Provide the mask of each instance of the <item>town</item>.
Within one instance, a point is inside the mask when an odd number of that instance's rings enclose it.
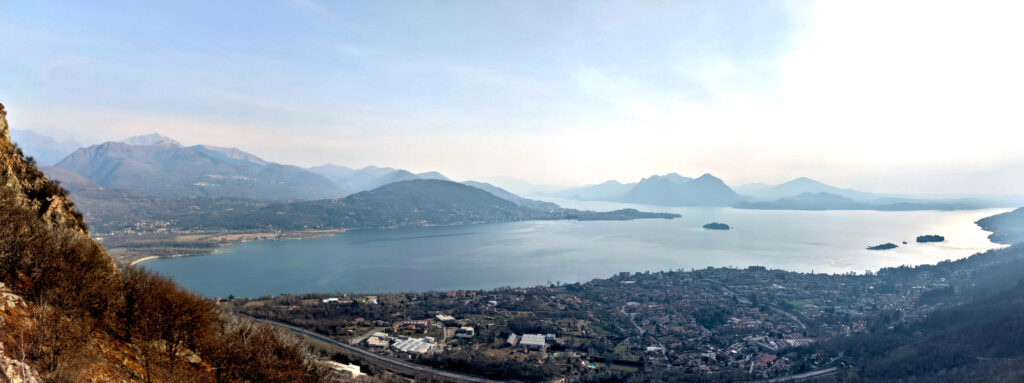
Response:
[[[245,315],[301,327],[385,356],[479,376],[526,381],[547,381],[560,378],[614,377],[669,372],[691,376],[713,376],[719,379],[758,380],[816,371],[835,372],[847,366],[842,357],[809,350],[816,342],[863,333],[873,327],[889,327],[923,318],[936,307],[960,298],[953,291],[971,283],[971,271],[991,266],[995,256],[985,253],[960,261],[928,266],[883,269],[877,273],[821,274],[790,272],[759,267],[628,273],[582,283],[477,291],[461,291],[376,295],[284,295],[254,299],[222,299],[222,303]],[[956,275],[961,286],[953,286],[946,279]]]

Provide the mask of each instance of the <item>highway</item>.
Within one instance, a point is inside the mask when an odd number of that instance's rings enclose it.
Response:
[[[501,383],[502,381],[494,380],[458,373],[440,370],[421,365],[376,354],[366,350],[333,339],[323,335],[290,325],[272,321],[256,319],[261,322],[286,329],[300,335],[322,342],[336,346],[363,357],[367,361],[386,368],[395,372],[414,375],[420,377],[428,377],[456,382],[489,383]]]
[[[796,382],[809,379],[822,377],[838,373],[841,369],[838,367],[832,367],[824,369],[789,376],[771,379],[762,382],[766,383]]]

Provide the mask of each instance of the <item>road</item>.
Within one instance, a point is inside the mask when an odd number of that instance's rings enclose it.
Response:
[[[797,323],[802,329],[806,330],[807,327],[798,317],[791,313],[775,306],[770,306],[771,309],[789,318]]]
[[[488,383],[501,383],[502,381],[494,380],[463,374],[441,370],[376,354],[368,351],[298,327],[282,323],[257,319],[258,321],[286,329],[300,335],[322,342],[339,347],[362,357],[367,361],[400,373],[410,374],[420,377],[427,377],[457,382]]]
[[[635,313],[627,313],[626,310],[627,305],[623,305],[620,309],[620,312],[625,315],[628,316],[631,323],[637,330],[639,334],[637,338],[638,341],[642,341],[645,330],[635,322]],[[662,356],[667,364],[668,369],[672,367],[671,361],[669,359],[667,355],[667,350],[663,344],[659,341],[656,338],[652,337],[653,341],[661,348],[661,352]]]
[[[806,330],[807,326],[795,315],[787,311],[775,306],[769,306],[772,310],[777,312],[789,318],[798,324],[802,329]],[[747,301],[744,303],[750,303],[749,301],[742,297],[724,283],[723,282],[709,279],[703,279],[703,280],[717,285],[724,290],[729,293],[735,296],[742,301]]]
[[[813,378],[817,378],[829,375],[834,374],[840,371],[840,367],[832,367],[824,369],[789,376],[776,378],[762,381],[764,383],[771,383],[794,382]]]
[[[371,336],[374,333],[383,331],[386,329],[383,327],[376,327],[365,333],[359,337],[353,338],[348,342],[353,345],[357,345],[361,343]]]

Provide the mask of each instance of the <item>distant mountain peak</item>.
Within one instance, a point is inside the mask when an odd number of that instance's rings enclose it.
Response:
[[[168,137],[155,133],[149,134],[130,137],[120,141],[122,143],[133,145],[147,146],[156,145],[171,145],[181,147],[182,145],[177,141]]]
[[[705,174],[696,179],[685,178],[674,173],[670,173],[662,176],[651,176],[638,183],[619,199],[624,202],[674,206],[728,206],[739,201],[741,198],[721,180],[709,174]]]
[[[450,181],[450,179],[439,172],[435,171],[427,171],[429,172],[419,173],[415,175],[422,179],[434,179],[441,180]]]
[[[649,177],[642,179],[641,182],[648,181],[646,182],[657,181],[667,181],[672,183],[679,184],[685,183],[694,180],[691,178],[682,176],[675,172],[671,172],[663,175],[653,175]]]
[[[791,180],[780,185],[819,185],[826,185],[819,181],[806,177],[800,177],[795,179]]]
[[[222,147],[207,145],[198,145],[195,147],[214,153],[216,153],[230,159],[235,160],[249,162],[258,165],[265,165],[269,163],[255,155],[245,152],[237,148],[230,147]]]

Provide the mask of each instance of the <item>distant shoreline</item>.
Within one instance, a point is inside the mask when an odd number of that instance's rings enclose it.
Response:
[[[162,258],[159,256],[148,256],[133,261],[128,265],[130,266],[134,266],[142,262],[154,259]]]
[[[130,237],[108,237],[108,241],[112,240],[123,241],[108,248],[108,252],[115,256],[119,263],[134,266],[155,259],[173,258],[208,255],[214,252],[216,248],[225,247],[247,242],[256,241],[321,238],[346,232],[350,229],[330,229],[326,230],[311,230],[280,232],[235,233],[179,233],[169,237],[161,236],[155,236],[138,238]],[[152,254],[162,252],[166,254]]]

